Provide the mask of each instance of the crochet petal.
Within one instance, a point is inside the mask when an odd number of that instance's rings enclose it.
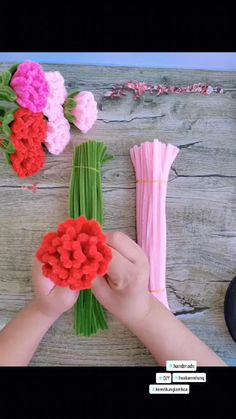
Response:
[[[66,118],[63,115],[63,110],[61,114],[53,121],[49,121],[48,124],[48,129],[47,136],[45,142],[45,144],[48,150],[51,154],[58,155],[63,151],[69,142],[71,137],[70,136],[70,125]]]
[[[41,112],[45,108],[49,94],[49,86],[47,81],[45,77],[45,74],[41,65],[37,63],[29,61],[27,61],[19,65],[11,80],[10,84],[12,88],[15,92],[17,96],[17,103],[24,108],[26,108],[34,112]]]
[[[95,100],[94,96],[91,92],[87,91],[83,91],[73,98],[76,102],[77,103],[76,108],[72,109],[72,113],[76,120],[74,123],[83,133],[87,133],[92,127],[96,121],[98,112],[97,108],[97,104]]]

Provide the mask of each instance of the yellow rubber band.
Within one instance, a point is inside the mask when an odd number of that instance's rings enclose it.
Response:
[[[97,169],[93,167],[85,166],[74,166],[74,168],[77,168],[88,169],[96,171],[98,173],[99,173],[101,172]]]
[[[149,290],[150,293],[157,293],[165,291],[165,288],[161,289],[153,290]]]
[[[159,180],[136,180],[136,183],[166,183],[169,181],[167,180],[157,179]]]

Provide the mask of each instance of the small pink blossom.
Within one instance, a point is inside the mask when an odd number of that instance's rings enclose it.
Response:
[[[21,189],[24,190],[28,190],[33,192],[33,193],[37,192],[38,188],[37,183],[34,183],[30,186],[21,186]]]

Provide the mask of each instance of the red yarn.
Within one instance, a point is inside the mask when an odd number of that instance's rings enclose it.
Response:
[[[10,155],[13,168],[20,177],[25,177],[32,176],[39,172],[44,165],[45,161],[45,153],[41,145],[45,141],[47,130],[47,124],[42,113],[34,113],[27,109],[19,108],[14,115],[14,121],[11,125],[12,132],[11,137],[12,142],[15,147],[16,152]]]
[[[38,173],[43,167],[45,163],[45,153],[42,147],[30,147],[26,150],[18,149],[16,153],[10,154],[10,158],[13,168],[19,177],[23,178],[32,176]]]
[[[111,248],[106,243],[106,235],[103,233],[99,223],[95,220],[87,220],[86,217],[82,216],[76,219],[67,219],[64,223],[59,225],[57,232],[51,232],[45,235],[41,245],[36,254],[37,259],[43,263],[42,271],[44,275],[52,280],[56,284],[62,287],[68,287],[73,290],[81,290],[91,288],[92,282],[96,276],[102,276],[107,273],[108,265],[112,258]]]
[[[12,134],[11,138],[13,139],[17,146],[17,142],[19,141],[24,144],[25,140],[29,145],[35,146],[37,142],[39,146],[45,139],[47,132],[47,124],[45,120],[42,112],[35,113],[30,111],[29,109],[19,108],[14,115],[14,120],[11,126]]]

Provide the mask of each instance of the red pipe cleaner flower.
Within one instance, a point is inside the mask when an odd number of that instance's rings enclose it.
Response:
[[[9,156],[12,163],[13,168],[20,177],[25,177],[32,176],[39,172],[45,163],[45,153],[42,147],[42,144],[46,138],[47,128],[47,124],[42,113],[34,113],[27,109],[21,108],[14,113],[14,120],[11,126],[12,133],[11,138],[13,144],[16,150],[17,151]]]
[[[36,253],[37,259],[43,263],[42,271],[44,275],[52,280],[56,284],[62,287],[68,287],[73,290],[81,290],[91,288],[92,282],[96,276],[104,276],[107,272],[109,263],[112,258],[111,248],[106,243],[106,236],[103,232],[99,223],[95,220],[88,220],[83,215],[76,219],[69,219],[58,226],[57,232],[50,232],[44,236],[41,246]]]

